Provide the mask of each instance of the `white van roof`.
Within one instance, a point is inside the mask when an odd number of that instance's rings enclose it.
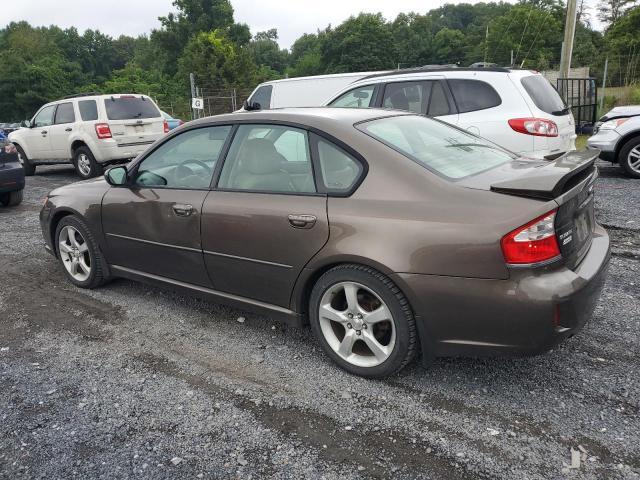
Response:
[[[374,71],[370,72],[354,72],[350,73],[330,74],[310,76],[297,77],[281,79],[263,82],[258,86],[268,85],[291,82],[328,79],[333,78],[345,78],[356,77],[360,78],[372,75],[385,74],[392,72],[390,71]]]

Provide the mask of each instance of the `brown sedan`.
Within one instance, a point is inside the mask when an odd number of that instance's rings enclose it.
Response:
[[[308,322],[328,355],[344,369],[363,376],[382,377],[400,370],[421,350],[422,356],[535,354],[546,350],[577,331],[591,315],[605,279],[610,253],[607,232],[594,221],[593,193],[597,152],[572,152],[552,162],[520,158],[476,136],[426,117],[393,111],[318,108],[230,114],[193,121],[160,140],[127,167],[114,167],[102,178],[70,185],[51,191],[40,215],[47,249],[58,258],[71,282],[83,288],[96,288],[112,277],[124,277],[168,286],[301,325]]]

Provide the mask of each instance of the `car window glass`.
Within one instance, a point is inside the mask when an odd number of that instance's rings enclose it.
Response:
[[[33,123],[35,127],[43,127],[52,125],[53,121],[53,117],[55,109],[55,106],[51,105],[53,106],[48,106],[43,108],[34,118]]]
[[[323,182],[326,189],[332,191],[347,191],[351,189],[362,173],[362,165],[341,149],[329,142],[319,138],[318,143],[318,153]]]
[[[73,103],[63,103],[58,105],[55,115],[55,124],[62,124],[71,123],[75,122],[75,116],[73,107]]]
[[[230,126],[219,126],[217,127],[208,127],[187,131],[172,138],[163,144],[142,161],[137,171],[136,184],[147,187],[162,187],[186,189],[207,189],[211,182],[215,166],[231,128]]]
[[[263,85],[257,89],[255,93],[250,97],[249,103],[256,103],[260,105],[260,109],[264,109],[265,110],[270,108],[273,85]]]
[[[390,83],[385,88],[383,100],[383,107],[388,108],[410,111],[416,113],[424,113],[431,88],[431,82],[402,82],[400,83]]]
[[[557,91],[546,78],[541,75],[531,75],[521,79],[521,83],[537,107],[541,110],[550,114],[563,112],[566,107],[566,104]]]
[[[451,113],[447,97],[441,82],[433,82],[433,85],[429,102],[429,106],[427,111],[429,116],[438,116],[447,115]]]
[[[108,120],[122,120],[141,119],[161,117],[160,112],[149,98],[146,97],[125,96],[111,97],[104,100]]]
[[[356,88],[342,95],[330,103],[330,106],[336,107],[359,108],[365,108],[371,105],[375,88],[376,87],[373,85]]]
[[[307,132],[298,128],[274,125],[241,125],[237,131],[224,164],[219,182],[217,187],[224,189],[295,193],[312,193],[316,191],[313,176]]]
[[[79,112],[80,110],[80,115],[83,121],[90,121],[97,120],[98,118],[97,104],[95,100],[83,100],[78,102]]]
[[[515,155],[483,139],[438,121],[422,116],[409,115],[383,118],[360,124],[357,127],[383,143],[428,169],[446,178],[454,180],[473,175],[509,162],[516,158]]]
[[[502,103],[501,99],[499,95],[492,86],[485,82],[477,80],[459,79],[450,79],[448,82],[458,108],[459,113],[471,112],[496,107]]]

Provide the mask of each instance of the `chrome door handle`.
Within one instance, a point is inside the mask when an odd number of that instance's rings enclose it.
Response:
[[[66,127],[65,132],[71,132],[72,130],[72,128],[67,128]]]
[[[291,226],[295,228],[308,229],[312,228],[315,224],[317,220],[317,217],[313,215],[303,214],[292,214],[288,215],[288,219]]]
[[[49,132],[45,130],[44,130],[40,132],[42,133],[41,134],[45,135]]]
[[[172,207],[173,210],[176,216],[187,217],[194,213],[194,209],[192,205],[186,204],[174,204]]]

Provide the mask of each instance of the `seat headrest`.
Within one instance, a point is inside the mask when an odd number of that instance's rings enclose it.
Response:
[[[256,138],[245,141],[239,154],[242,167],[242,171],[257,175],[265,175],[279,172],[281,169],[281,164],[285,159],[276,149],[272,142],[267,139],[261,138]]]
[[[404,110],[409,110],[409,102],[403,90],[399,90],[392,95],[389,99],[392,105],[395,109]]]

